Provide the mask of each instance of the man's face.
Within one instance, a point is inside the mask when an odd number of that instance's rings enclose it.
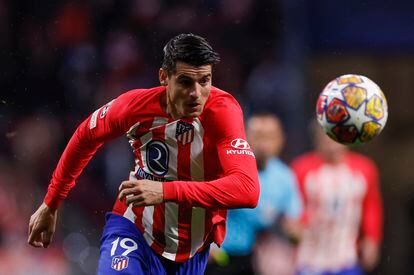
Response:
[[[212,69],[211,65],[205,65],[197,67],[181,62],[177,62],[175,72],[169,76],[167,74],[163,69],[160,69],[160,82],[167,86],[167,110],[174,119],[186,117],[196,117],[200,115],[209,96],[211,89]]]
[[[272,116],[268,115],[262,116],[254,116],[249,119],[247,123],[247,137],[250,144],[256,156],[257,161],[259,166],[265,165],[265,162],[270,158],[279,154],[282,148],[284,141],[284,137],[281,125],[278,119]]]

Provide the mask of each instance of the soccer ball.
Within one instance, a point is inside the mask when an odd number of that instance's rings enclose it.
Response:
[[[386,98],[378,85],[365,76],[353,74],[348,74],[339,77],[328,83],[321,93],[317,101],[316,112],[318,122],[322,127],[326,134],[334,140],[343,144],[350,145],[365,143],[369,141],[379,134],[385,126],[388,115],[388,110]]]

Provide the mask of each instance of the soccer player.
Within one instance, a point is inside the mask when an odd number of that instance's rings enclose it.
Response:
[[[215,263],[208,266],[207,270],[208,274],[234,275],[253,274],[254,270],[258,271],[258,265],[253,264],[253,253],[258,234],[270,241],[270,232],[278,227],[283,230],[285,234],[294,237],[298,236],[299,220],[302,209],[301,199],[294,174],[278,157],[283,147],[285,140],[281,122],[275,115],[268,113],[259,113],[251,116],[247,122],[247,137],[255,155],[259,173],[259,179],[261,191],[258,204],[255,209],[236,209],[228,211],[227,224],[227,234],[221,250],[216,250],[212,253]],[[293,255],[289,260],[293,267]],[[271,258],[273,253],[270,253],[267,258]],[[272,263],[278,259],[271,259]],[[261,265],[260,269],[266,268]]]
[[[331,140],[318,125],[313,125],[315,147],[316,151],[303,155],[294,160],[291,166],[297,176],[304,202],[304,229],[299,248],[297,262],[298,274],[328,274],[332,275],[347,274],[351,275],[363,274],[363,270],[370,271],[375,267],[379,257],[379,250],[382,234],[382,205],[379,188],[379,181],[377,169],[374,163],[366,157],[349,151],[347,147]]]
[[[169,41],[164,48],[164,60],[159,72],[161,86],[149,89],[138,89],[127,92],[95,111],[79,126],[69,142],[54,172],[43,203],[30,218],[28,243],[36,247],[46,247],[50,244],[55,228],[58,207],[74,185],[75,181],[94,154],[105,142],[125,134],[128,138],[135,157],[135,170],[130,173],[129,180],[122,182],[117,199],[111,213],[107,214],[101,244],[98,274],[203,274],[207,262],[210,243],[221,244],[225,236],[226,208],[256,207],[259,194],[259,188],[255,158],[245,138],[241,107],[230,94],[212,86],[212,68],[219,60],[219,56],[204,38],[191,34],[180,34]]]

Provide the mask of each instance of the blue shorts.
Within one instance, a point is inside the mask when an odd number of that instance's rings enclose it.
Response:
[[[101,240],[100,256],[98,268],[98,274],[106,275],[115,274],[119,275],[130,274],[149,274],[153,275],[164,274],[204,274],[208,259],[209,251],[209,247],[198,253],[188,260],[182,263],[174,262],[160,256],[148,246],[141,233],[131,221],[121,216],[109,212],[106,216],[106,223]]]
[[[333,272],[331,271],[319,271],[319,272],[304,268],[300,269],[296,272],[296,275],[362,275],[364,274],[360,266],[358,265],[356,265]]]

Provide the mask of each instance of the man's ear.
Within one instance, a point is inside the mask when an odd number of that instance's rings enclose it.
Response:
[[[160,68],[159,71],[159,80],[161,85],[163,86],[167,86],[168,84],[168,76],[166,71],[162,68]]]

